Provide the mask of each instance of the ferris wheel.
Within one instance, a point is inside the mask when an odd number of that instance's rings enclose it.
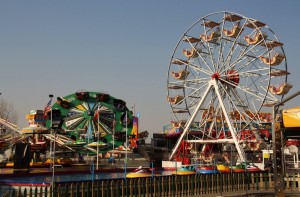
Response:
[[[82,91],[77,92],[63,97],[57,97],[57,101],[52,107],[52,114],[58,109],[62,118],[62,123],[61,127],[66,136],[70,137],[76,140],[83,138],[88,143],[92,143],[96,136],[104,137],[108,143],[113,143],[117,146],[122,145],[125,141],[127,136],[131,135],[133,123],[132,122],[132,116],[124,101],[120,99],[117,99],[106,93]],[[48,128],[50,120],[48,120],[47,124]]]
[[[241,132],[250,127],[252,122],[271,122],[271,114],[261,112],[268,111],[267,107],[271,107],[282,99],[292,87],[287,78],[288,74],[286,57],[283,48],[283,44],[266,24],[260,21],[227,11],[210,14],[198,20],[182,35],[173,52],[169,66],[167,85],[168,91],[167,99],[170,104],[173,116],[172,125],[177,128],[181,128],[183,131],[172,152],[170,159],[171,161],[185,136],[194,132],[201,133],[196,137],[188,141],[193,142],[198,142],[203,144],[226,143],[234,144],[239,156],[242,161],[246,161],[245,154],[242,146],[243,140]]]

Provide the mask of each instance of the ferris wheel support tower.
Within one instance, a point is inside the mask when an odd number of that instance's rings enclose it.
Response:
[[[185,126],[185,128],[182,134],[178,140],[174,148],[173,149],[170,157],[169,160],[172,160],[176,152],[177,152],[183,138],[187,132],[191,125],[194,120],[194,119],[199,111],[199,110],[202,105],[204,100],[207,96],[210,89],[214,88],[220,103],[220,106],[225,116],[226,120],[228,123],[232,138],[232,141],[235,145],[237,148],[238,153],[240,158],[242,162],[245,162],[246,160],[245,154],[243,149],[241,147],[237,137],[237,133],[235,129],[232,125],[226,110],[224,103],[222,102],[222,98],[220,92],[219,94],[219,89],[217,83],[218,83],[218,79],[217,78],[213,78],[210,82],[202,98],[199,102],[196,108],[194,113],[189,120]],[[197,140],[193,140],[193,142],[197,142]],[[230,142],[231,140],[230,140],[226,142]]]

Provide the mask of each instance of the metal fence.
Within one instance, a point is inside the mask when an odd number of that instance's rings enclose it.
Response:
[[[7,197],[51,197],[53,196],[58,197],[122,197],[160,197],[195,196],[200,196],[206,194],[219,194],[241,191],[262,191],[274,191],[274,182],[270,173],[229,173],[227,174],[216,174],[204,175],[202,174],[177,176],[156,176],[152,178],[120,179],[102,180],[78,182],[56,183],[55,184],[52,191],[52,186],[41,186],[37,187],[31,186],[14,186],[1,187],[1,195]],[[285,192],[292,194],[300,195],[300,190],[299,186],[300,182],[300,178],[299,174],[286,175],[285,182],[286,187]]]

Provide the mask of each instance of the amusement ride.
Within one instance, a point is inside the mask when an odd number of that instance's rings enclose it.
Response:
[[[288,80],[287,62],[282,43],[271,29],[263,22],[236,13],[224,11],[210,14],[198,20],[184,32],[174,50],[169,64],[167,86],[168,91],[167,100],[169,101],[172,113],[171,129],[166,134],[171,135],[179,135],[178,139],[169,157],[170,161],[180,161],[184,164],[190,164],[192,159],[206,163],[212,162],[222,158],[226,163],[234,162],[251,162],[256,152],[260,153],[262,149],[268,148],[271,140],[271,135],[272,116],[270,107],[281,101],[293,86]],[[261,157],[257,153],[255,157]]]
[[[33,110],[25,116],[30,126],[21,129],[17,126],[1,118],[0,123],[4,126],[14,131],[14,134],[5,135],[1,137],[0,141],[1,149],[4,150],[11,148],[18,142],[30,143],[30,167],[37,167],[51,165],[54,151],[56,155],[54,164],[67,165],[75,163],[71,158],[78,158],[77,163],[83,162],[83,156],[88,156],[104,158],[108,158],[117,153],[123,154],[127,151],[131,150],[137,146],[138,133],[136,125],[137,123],[137,118],[133,116],[126,106],[126,102],[120,99],[117,99],[106,93],[86,91],[80,91],[63,97],[57,97],[57,101],[51,106],[51,100],[48,104],[49,106],[48,110]],[[15,164],[8,162],[5,166],[11,167]],[[112,149],[115,152],[111,153]]]

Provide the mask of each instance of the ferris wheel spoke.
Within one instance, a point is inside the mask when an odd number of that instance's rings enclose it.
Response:
[[[228,60],[230,62],[233,56],[234,50],[232,49],[230,49],[225,58],[221,58],[224,60],[219,63],[221,65],[219,69],[218,70],[219,73],[223,73],[221,72],[227,69],[227,67],[225,66],[227,63]],[[222,52],[221,52],[222,54],[224,53]]]
[[[240,64],[243,60],[247,58],[248,57],[244,57],[244,59],[235,60],[233,63],[230,63],[233,58],[234,54],[235,56],[234,52],[235,50],[239,50],[237,49],[241,47],[236,45],[236,48],[233,48],[233,50],[229,52],[226,60],[223,65],[227,64],[229,65],[228,67],[224,67],[225,69],[221,72],[219,73],[224,73],[226,71],[235,69],[235,66],[238,64],[240,65],[239,68],[236,69],[238,71],[245,67],[249,64],[252,62],[244,63],[244,66],[243,66]]]
[[[209,75],[213,74],[209,71],[199,67],[199,66],[196,65],[190,62],[186,65],[193,69],[206,74]]]
[[[248,124],[251,120],[252,119],[247,119],[244,112],[244,109],[240,109],[240,106],[234,102],[232,97],[229,97],[228,104],[230,107],[230,111],[228,112],[230,123],[235,130],[236,131],[236,135],[237,139],[239,135],[239,131],[240,131],[244,128],[243,124]]]
[[[206,77],[201,78],[197,78],[196,75],[194,79],[188,79],[184,82],[186,82],[190,84],[194,84],[207,83],[210,79],[212,77],[204,78]]]
[[[263,68],[254,70],[246,71],[239,72],[239,75],[241,78],[246,77],[246,78],[251,77],[256,77],[267,76],[269,73],[269,68]],[[268,71],[264,73],[263,71]]]
[[[268,92],[268,94],[267,94],[265,99],[268,101],[268,100],[271,101],[275,101],[273,102],[277,101],[278,101],[278,100],[275,95],[271,94],[268,90],[267,88],[261,86],[261,90],[262,89],[266,92]]]
[[[250,77],[246,78],[251,80],[248,80],[247,87],[246,88],[252,87],[255,88],[256,91],[259,92],[260,92],[259,85],[258,87],[257,82],[261,77],[262,76],[259,77],[254,79],[253,77]]]
[[[244,48],[244,50],[242,50],[239,54],[239,55],[233,63],[231,63],[231,67],[230,65],[229,69],[234,69],[234,67],[242,61],[250,57],[253,59],[248,62],[250,63],[254,61],[259,59],[258,58],[259,55],[256,55],[256,53],[254,51],[255,47],[256,47],[260,44],[261,44],[262,41],[260,42],[255,45],[250,45]],[[247,55],[250,54],[250,52],[255,55]],[[266,50],[265,52],[260,55],[262,55],[266,53]],[[246,65],[248,65],[247,63]]]
[[[227,67],[225,67],[226,63],[227,65],[229,60],[230,63],[232,59],[233,58],[233,54],[234,50],[230,50],[230,52],[228,52],[228,57],[227,55],[226,59],[223,64],[224,69],[225,68],[227,69],[225,69],[219,73],[223,73],[227,70],[231,70],[235,68],[234,67],[242,61],[242,59],[237,59],[232,63],[229,64],[231,65]],[[238,58],[242,58],[245,56],[242,54],[246,53],[247,47],[244,47],[244,50],[240,51],[239,54]],[[236,48],[237,50],[237,45]],[[240,45],[239,48],[241,47]]]
[[[202,94],[204,90],[207,85],[205,82],[204,84],[201,85],[203,86],[190,88],[190,92],[188,93],[187,97],[193,99],[198,99],[202,97],[203,96]]]
[[[216,66],[216,62],[215,62],[212,49],[215,46],[211,46],[214,45],[209,42],[204,42],[203,45],[207,51],[208,56],[210,57],[209,59],[211,64],[214,69],[211,71],[213,72],[217,71],[215,70]],[[211,29],[211,28],[208,30],[207,31],[205,26],[203,26],[204,30],[205,34],[204,32],[204,37],[210,36],[207,34]]]
[[[221,35],[219,41],[220,39],[220,45],[218,53],[219,54],[218,63],[217,72],[220,72],[222,67],[224,69],[226,64],[228,60],[230,61],[234,52],[235,45],[236,41],[237,38],[233,39],[235,40],[226,39],[224,33],[224,19],[222,22]],[[227,43],[232,43],[230,49],[229,47],[226,51],[225,48],[226,46],[230,47],[229,46]],[[227,50],[227,55],[226,53]]]
[[[221,63],[224,59],[223,53],[225,50],[224,51],[225,43],[223,45],[222,34],[223,33],[221,33],[220,37],[218,41],[219,41],[219,44],[217,48],[216,49],[216,53],[215,51],[216,57],[216,61],[215,72],[217,72],[218,71],[220,66],[220,61]],[[222,28],[220,31],[221,32],[222,32]]]
[[[241,48],[243,45],[240,43],[238,43],[238,37],[239,39],[242,32],[245,27],[246,22],[245,20],[242,26],[241,24],[241,30],[238,34],[233,40],[229,40],[222,37],[222,39],[224,39],[228,42],[232,42],[232,44],[229,50],[228,51],[226,58],[224,59],[223,66],[226,64],[228,63],[226,62],[231,62],[234,52],[235,51],[239,48]],[[239,21],[238,26],[240,26],[240,22]],[[246,51],[246,47],[244,47],[245,49]]]
[[[250,51],[255,54],[253,51],[253,50],[255,46],[252,46],[251,48],[247,50],[240,54],[240,56],[234,61],[230,67],[231,69],[235,69],[233,68],[242,61],[248,58],[249,57],[250,57],[252,58],[253,59],[248,62],[250,63],[249,64],[257,60],[258,60],[258,56],[257,55],[251,56],[246,55],[250,52]],[[246,64],[247,66],[248,64],[248,63]]]
[[[222,91],[221,94],[224,100],[225,100],[225,98],[229,101],[226,101],[230,104],[228,106],[233,109],[238,110],[238,108],[236,104],[235,105],[236,101],[235,103],[234,98],[231,97],[234,97],[230,94],[229,90],[227,90],[225,86],[220,83],[219,85],[220,85]],[[230,110],[229,108],[228,110]]]
[[[194,63],[198,63],[196,64],[200,66],[198,67],[203,67],[200,65],[204,65],[206,66],[208,70],[207,72],[209,73],[213,73],[212,66],[210,66],[208,62],[207,63],[206,59],[210,59],[211,61],[211,55],[210,57],[208,52],[207,54],[207,52],[203,50],[201,53],[200,52],[198,58],[195,59],[196,62]]]
[[[237,103],[236,106],[239,106],[237,107],[244,109],[242,110],[247,110],[245,109],[249,108],[249,100],[253,100],[251,99],[252,95],[248,96],[247,94],[243,94],[245,95],[245,99],[242,99],[242,98],[238,93],[236,89],[231,89],[233,97],[234,97],[237,102],[235,103]]]
[[[238,86],[235,84],[225,80],[221,79],[219,79],[223,82],[229,85],[239,89],[241,91],[251,95],[259,99],[263,99],[264,97],[264,95],[259,93],[259,92],[252,89],[248,87],[241,87],[239,84]]]
[[[190,36],[185,35],[185,40],[188,40],[188,42],[191,48],[196,51],[197,55],[196,62],[197,60],[199,65],[203,64],[208,68],[211,73],[213,73],[213,72],[211,68],[208,64],[204,58],[204,56],[206,56],[210,53],[206,52],[207,48],[204,43],[200,41],[201,42],[199,42],[195,45],[189,41],[189,38]],[[201,46],[197,46],[198,43]],[[204,49],[206,50],[203,50]]]
[[[203,77],[201,78],[198,76],[203,76],[203,73],[199,72],[199,70],[197,69],[192,68],[194,67],[187,67],[189,72],[190,73],[188,77],[185,81],[194,81],[198,80],[199,82],[199,80],[204,81],[208,79]]]
[[[252,85],[257,87],[256,88],[257,90],[259,89],[256,84],[257,83],[259,79],[261,79],[260,81],[262,82],[267,79],[269,79],[269,68],[264,68],[256,69],[256,66],[252,71],[251,68],[252,67],[247,68],[250,69],[249,71],[245,71],[237,70],[235,71],[239,73],[239,77],[244,80],[249,80],[251,81],[250,85],[248,82],[247,87],[247,88]],[[228,81],[224,81],[227,83],[228,83]],[[265,73],[262,71],[266,71]],[[265,79],[263,78],[261,77],[265,77]],[[229,74],[228,76],[230,76]],[[255,76],[255,80],[254,78]]]
[[[190,91],[187,95],[183,100],[188,100],[186,99],[190,100],[189,103],[190,103],[189,108],[194,108],[192,107],[196,105],[198,100],[203,96],[202,94],[204,90],[205,87],[207,87],[207,83],[203,83],[205,84],[201,84],[203,85],[199,87],[189,87]],[[199,85],[198,83],[197,85]]]
[[[248,59],[246,56],[244,59],[240,59],[240,61],[236,62],[230,66],[229,65],[228,70],[232,70],[236,68],[235,67],[238,63],[239,65],[239,67],[235,70],[238,72],[242,71],[240,70],[247,68],[245,67],[250,67],[257,59],[254,58],[250,60],[245,62],[246,63],[241,64],[240,62],[246,59]]]
[[[201,65],[205,65],[206,66],[208,70],[207,69],[206,73],[213,73],[213,71],[211,67],[207,62],[206,59],[211,59],[211,58],[206,56],[208,56],[208,53],[202,52],[196,60],[195,59],[194,65],[197,64],[199,68],[200,68],[204,67]]]
[[[253,86],[258,92],[260,88],[257,84],[258,81],[262,82],[262,81],[266,80],[262,77],[267,77],[269,73],[263,73],[264,70],[267,71],[269,71],[270,70],[266,68],[266,69],[252,70],[248,72],[240,72],[239,75],[243,80],[247,80],[247,84],[246,88],[252,87]]]

